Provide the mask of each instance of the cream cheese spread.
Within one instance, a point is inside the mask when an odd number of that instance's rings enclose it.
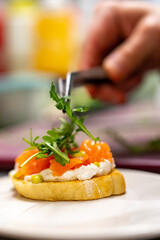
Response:
[[[106,162],[100,162],[100,163],[99,167],[92,163],[86,166],[82,166],[76,169],[66,171],[63,175],[59,176],[53,176],[52,174],[52,170],[49,169],[49,168],[42,171],[39,174],[43,177],[44,181],[48,182],[49,181],[58,181],[62,182],[64,181],[81,180],[85,180],[90,179],[95,176],[97,177],[109,174],[115,167],[115,163],[110,163],[110,161],[106,160],[104,161]],[[34,175],[28,175],[24,177],[24,180],[27,181],[31,181],[31,176],[35,175],[37,174],[32,174]]]

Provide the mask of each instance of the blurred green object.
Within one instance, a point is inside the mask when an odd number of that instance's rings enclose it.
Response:
[[[158,71],[152,71],[148,73],[147,73],[144,75],[142,83],[137,86],[134,90],[129,93],[128,101],[131,102],[138,102],[144,100],[156,100],[160,102],[160,97],[158,99],[158,96],[160,96],[160,74]],[[85,87],[81,87],[74,89],[72,93],[72,102],[74,106],[84,106],[88,105],[89,106],[91,110],[97,110],[103,108],[109,108],[113,106],[113,104],[105,103],[100,102],[97,98],[97,100],[91,98]]]
[[[50,85],[50,81],[44,81],[43,77],[39,78],[37,74],[28,74],[24,73],[24,74],[11,75],[0,81],[0,128],[5,126],[23,121],[37,117],[41,111],[41,110],[46,104],[48,98],[48,94]]]
[[[151,71],[145,74],[143,78],[143,82],[135,88],[135,90],[131,92],[129,100],[133,102],[135,101],[139,101],[143,100],[148,99],[148,100],[155,99],[157,92],[158,89],[160,84],[160,75],[159,71],[154,71],[156,70],[152,71]]]
[[[50,105],[53,106],[49,99],[49,92],[51,80],[58,78],[53,74],[44,74],[36,72],[20,72],[18,73],[13,73],[5,77],[1,77],[0,84],[0,127],[6,126],[15,123],[38,117],[42,110],[48,110]],[[160,77],[159,73],[154,71],[146,75],[142,84],[138,86],[135,90],[130,93],[129,102],[139,102],[147,99],[156,101],[160,103],[160,89]],[[87,91],[85,87],[81,87],[73,89],[72,94],[72,100],[71,102],[74,107],[82,107],[86,105],[90,107],[90,111],[96,111],[103,108],[111,108],[113,105],[107,103],[103,103],[98,100],[92,99]],[[58,114],[53,111],[52,107],[50,111],[54,116]]]
[[[160,152],[160,137],[158,137],[148,141],[144,144],[132,144],[130,143],[116,131],[112,129],[106,129],[106,134],[122,146],[130,153],[136,155],[148,153],[153,153]]]
[[[74,106],[75,107],[81,107],[86,106],[86,105],[90,107],[90,110],[94,110],[103,108],[104,107],[108,106],[108,104],[100,102],[99,100],[92,99],[87,91],[85,87],[79,87],[74,89],[73,88],[72,95],[72,103]]]

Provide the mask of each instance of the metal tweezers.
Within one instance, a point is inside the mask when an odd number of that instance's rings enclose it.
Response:
[[[61,97],[65,96],[67,97],[71,95],[71,92],[72,88],[88,84],[100,85],[101,84],[113,84],[113,83],[109,77],[108,78],[107,74],[102,67],[96,67],[88,70],[82,71],[73,72],[69,72],[66,77],[66,79],[59,78],[58,80],[58,84],[57,89]]]

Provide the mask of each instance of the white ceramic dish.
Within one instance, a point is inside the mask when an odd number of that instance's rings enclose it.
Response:
[[[146,172],[131,170],[122,170],[127,184],[127,192],[123,195],[98,200],[78,202],[48,202],[29,200],[19,196],[13,189],[11,181],[8,177],[0,177],[0,236],[8,236],[16,238],[43,239],[105,239],[146,239],[160,236],[160,175]]]

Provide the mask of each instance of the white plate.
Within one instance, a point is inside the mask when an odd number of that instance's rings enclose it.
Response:
[[[20,197],[13,189],[11,181],[8,177],[0,177],[0,235],[21,238],[53,239],[131,239],[156,237],[160,236],[160,175],[156,174],[139,171],[129,170],[123,170],[122,172],[126,180],[127,188],[126,194],[120,196],[116,196],[98,200],[78,202],[47,202],[30,200]]]

